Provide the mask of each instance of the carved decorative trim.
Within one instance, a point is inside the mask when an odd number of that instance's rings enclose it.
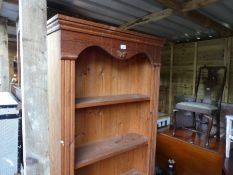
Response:
[[[62,15],[56,15],[47,22],[47,34],[50,34],[59,30],[69,31],[83,33],[96,36],[100,36],[104,37],[117,39],[122,40],[139,43],[145,44],[153,46],[163,46],[165,39],[153,36],[130,31],[121,29],[114,27],[97,23],[89,21],[88,22],[84,20],[66,16]]]
[[[127,51],[125,50],[117,50],[117,56],[118,58],[123,60],[127,58]]]
[[[148,54],[145,52],[141,52],[131,51],[130,50],[129,55],[127,50],[118,50],[120,49],[113,51],[108,46],[107,49],[100,46],[93,45],[89,45],[91,46],[82,47],[82,49],[77,49],[75,53],[71,54],[66,53],[62,53],[61,58],[63,60],[74,60],[78,59],[79,55],[84,51],[93,47],[97,47],[102,50],[103,50],[114,58],[120,60],[127,60],[131,59],[137,55],[145,55],[145,58],[149,59],[150,63],[155,67],[161,66],[162,65],[158,62],[159,60],[159,58],[153,57],[152,54]]]

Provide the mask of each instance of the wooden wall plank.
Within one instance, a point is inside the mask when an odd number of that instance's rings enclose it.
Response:
[[[223,65],[228,65],[227,85],[229,85],[225,87],[225,94],[223,100],[225,102],[233,103],[233,77],[233,70],[232,72],[233,67],[232,63],[233,59],[232,57],[233,53],[232,38],[221,38],[219,39],[215,39],[189,43],[177,44],[174,45],[173,55],[173,62],[171,66],[170,63],[169,57],[171,54],[171,50],[169,47],[165,47],[162,51],[162,57],[161,62],[165,63],[161,68],[160,98],[159,111],[169,113],[173,108],[166,104],[171,104],[169,103],[162,103],[162,99],[168,99],[172,100],[172,105],[174,96],[194,96],[195,82],[199,67],[206,65],[214,66]],[[170,68],[172,65],[172,96],[169,92],[170,75],[171,71]],[[204,93],[200,92],[199,97],[201,97]]]
[[[227,104],[229,97],[229,82],[230,76],[229,78],[230,74],[230,66],[231,52],[232,42],[231,38],[227,38],[225,39],[224,50],[224,64],[227,68],[226,82],[224,92],[224,100]]]
[[[229,75],[229,84],[228,99],[228,103],[233,103],[233,44],[231,44],[230,55],[230,60]],[[233,43],[233,39],[231,36],[230,41],[231,39],[231,43]]]
[[[193,43],[177,44],[174,47],[174,52],[173,71],[173,77],[172,90],[173,94],[171,98],[172,100],[172,106],[171,111],[173,108],[173,104],[174,96],[192,96],[193,82],[193,67],[194,59],[195,43],[191,42]]]
[[[197,49],[198,45],[198,44],[199,43],[195,42],[194,54],[193,69],[193,89],[192,93],[193,97],[195,94],[195,86],[196,82],[197,68],[197,53],[198,55],[197,51],[198,47]]]
[[[169,113],[170,113],[172,109],[172,99],[173,95],[172,88],[173,72],[173,66],[174,52],[174,44],[171,44],[171,48],[170,61],[170,69],[169,73],[170,71],[169,82],[169,111],[168,109]]]
[[[168,95],[169,91],[169,87],[170,69],[170,44],[166,44],[162,50],[161,54],[162,54],[161,67],[161,72],[160,72],[162,79],[160,81],[159,106],[159,111],[168,112],[169,97]]]

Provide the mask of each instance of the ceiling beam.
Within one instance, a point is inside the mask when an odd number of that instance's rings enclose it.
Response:
[[[157,12],[152,13],[141,18],[136,19],[128,22],[120,26],[119,28],[126,29],[132,28],[138,25],[140,25],[148,23],[152,21],[157,21],[172,15],[174,14],[174,11],[171,9],[170,8]]]
[[[139,25],[141,25],[154,21],[154,22],[166,18],[175,14],[175,10],[176,11],[180,13],[182,12],[182,13],[197,9],[198,8],[203,7],[216,2],[220,0],[192,0],[188,2],[184,5],[180,4],[173,0],[159,0],[160,3],[161,1],[163,5],[168,7],[170,7],[161,11],[152,13],[143,17],[132,20],[126,23],[121,25],[119,28],[125,29],[129,29]]]
[[[184,6],[180,3],[179,3],[174,0],[157,0],[159,3],[167,7],[177,11],[178,12],[183,16],[188,18],[194,22],[198,23],[200,25],[213,30],[217,32],[223,37],[231,36],[233,35],[233,31],[230,29],[220,24],[208,17],[202,14],[195,11],[192,11],[185,13],[182,11]]]
[[[183,8],[183,5],[179,3],[176,2],[176,0],[157,0],[159,3],[166,7],[168,7],[179,12],[181,12],[182,8]]]
[[[221,0],[191,0],[184,4],[179,3],[175,0],[157,0],[159,3],[165,6],[173,9],[180,12],[186,12],[194,10],[200,8],[204,7],[209,5],[220,1]]]
[[[213,4],[220,1],[221,0],[190,0],[190,1],[183,5],[182,10],[182,12],[186,12],[200,8],[207,6],[211,4]]]

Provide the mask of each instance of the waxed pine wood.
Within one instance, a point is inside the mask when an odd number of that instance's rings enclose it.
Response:
[[[141,173],[134,169],[133,169],[131,170],[130,170],[120,175],[141,175]]]
[[[154,164],[156,137],[156,127],[155,123],[157,119],[160,69],[160,51],[164,41],[163,39],[124,30],[104,25],[82,20],[61,15],[56,15],[48,21],[49,69],[49,82],[50,123],[49,125],[51,129],[50,138],[51,142],[50,155],[52,159],[51,164],[51,175],[104,175],[135,174],[152,175],[154,172]],[[126,50],[120,47],[122,44],[126,46]]]
[[[137,134],[133,133],[129,133],[129,134],[119,136],[111,138],[112,139],[107,139],[95,142],[96,143],[85,144],[77,147],[76,154],[77,154],[76,159],[76,167],[77,169],[91,164],[114,156],[134,149],[142,146],[147,145],[148,141],[147,137]]]
[[[58,33],[54,33],[48,37],[48,43],[52,42],[54,43],[53,45],[49,44],[48,45],[48,65],[49,69],[48,74],[48,99],[49,121],[49,146],[50,162],[50,166],[51,174],[56,174],[60,175],[63,173],[61,165],[62,148],[60,142],[61,138],[62,138],[61,134],[61,130],[63,129],[62,123],[61,110],[62,103],[61,102],[62,79],[61,72],[62,70],[61,65],[61,61],[58,59],[60,54],[57,50],[59,50],[60,44],[60,32],[56,32]],[[57,155],[61,155],[59,157],[59,159]]]
[[[135,93],[145,95],[151,97],[151,88],[150,84],[153,74],[151,65],[148,59],[138,56],[125,62],[120,61],[113,58],[107,53],[100,49],[95,47],[96,48],[90,48],[82,53],[77,61],[76,68],[76,87],[78,87],[76,93],[76,98],[93,96],[116,95]],[[149,119],[150,113],[150,101],[144,101],[146,102],[134,103],[129,103],[113,105],[105,107],[101,106],[90,108],[76,110],[76,139],[75,141],[77,149],[80,146],[94,141],[103,140],[107,138],[111,139],[119,135],[121,136],[131,132],[140,134],[146,136],[148,140],[151,131],[148,125],[153,121]],[[139,147],[136,149],[141,150],[141,153],[135,153],[132,158],[132,154],[128,153],[128,156],[119,156],[119,160],[112,163],[118,166],[124,162],[128,165],[127,170],[135,167],[146,174],[148,170],[146,166],[150,159],[149,155],[147,155],[148,148],[144,150],[144,147]],[[107,167],[106,162],[99,162],[102,166],[97,170],[100,174],[105,171],[112,174],[117,170],[116,174],[122,173],[122,169],[116,170],[110,168],[106,171]],[[78,168],[77,172],[82,175]],[[145,156],[141,156],[143,152]],[[86,174],[85,170],[83,174]]]
[[[76,108],[82,108],[98,106],[104,106],[116,104],[127,103],[137,102],[144,101],[148,101],[149,99],[149,97],[144,95],[138,94],[125,94],[123,95],[119,95],[105,96],[87,97],[77,98],[76,101]]]

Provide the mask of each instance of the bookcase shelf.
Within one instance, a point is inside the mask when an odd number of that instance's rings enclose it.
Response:
[[[108,158],[115,156],[134,149],[144,146],[148,144],[148,140],[146,136],[141,135],[134,133],[130,133],[125,135],[119,136],[112,138],[84,145],[79,146],[76,150],[76,166],[75,164],[76,169],[89,165]]]
[[[138,102],[145,101],[149,101],[150,99],[148,96],[140,94],[126,94],[122,95],[118,95],[106,96],[88,97],[77,98],[76,101],[76,108],[85,108],[89,107],[104,106],[117,104],[126,103]]]

